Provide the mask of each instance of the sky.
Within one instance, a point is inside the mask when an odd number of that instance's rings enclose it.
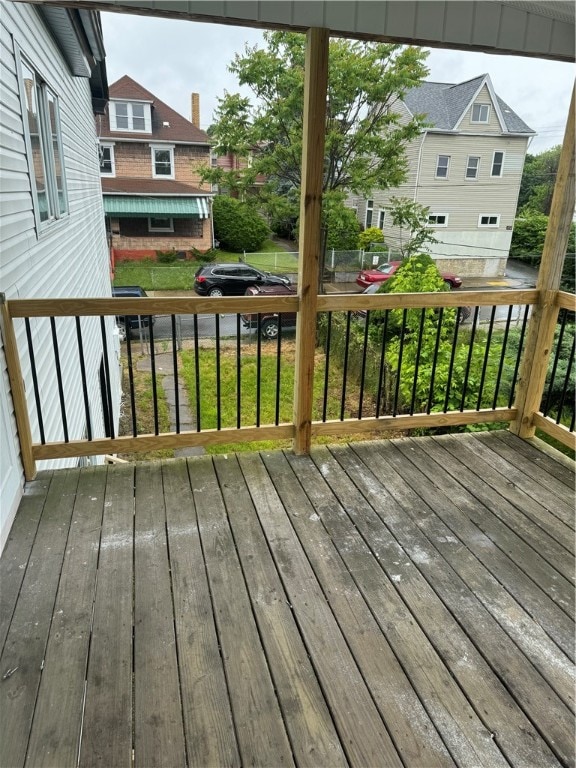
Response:
[[[102,13],[107,72],[110,85],[124,75],[128,75],[189,120],[191,92],[200,93],[200,122],[204,131],[212,122],[218,98],[224,96],[224,91],[250,93],[239,88],[236,78],[227,70],[236,52],[242,53],[246,45],[262,44],[262,32],[254,29],[113,13]],[[489,73],[496,93],[539,135],[533,138],[528,151],[537,154],[562,142],[575,73],[573,64],[537,59],[448,50],[433,49],[426,62],[431,74],[426,79],[441,82],[462,82],[485,73]]]

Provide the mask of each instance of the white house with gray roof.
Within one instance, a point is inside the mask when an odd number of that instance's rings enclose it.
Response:
[[[466,276],[496,276],[504,274],[511,240],[524,162],[529,140],[536,133],[495,93],[488,73],[470,80],[459,84],[427,82],[407,93],[403,102],[394,105],[408,122],[415,114],[426,115],[427,126],[407,148],[408,172],[405,183],[399,187],[383,191],[375,190],[369,199],[350,197],[349,204],[356,208],[359,220],[365,227],[376,226],[383,230],[386,243],[394,251],[402,234],[391,223],[389,208],[391,197],[407,197],[429,208],[429,221],[438,242],[427,247],[442,269],[452,269]]]

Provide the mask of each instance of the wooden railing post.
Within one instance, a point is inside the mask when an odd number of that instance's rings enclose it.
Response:
[[[24,384],[13,324],[5,294],[0,293],[0,306],[1,328],[5,355],[17,428],[19,437],[21,459],[26,481],[34,479],[36,472],[36,465],[32,453],[32,439]]]
[[[573,89],[571,102],[559,164],[537,284],[540,295],[538,304],[534,308],[530,321],[519,378],[515,406],[518,410],[518,419],[510,424],[510,429],[521,437],[529,438],[534,436],[533,415],[539,411],[541,403],[558,314],[558,309],[555,300],[559,287],[574,210],[575,198],[575,93]]]
[[[298,281],[299,309],[296,334],[296,354],[294,396],[294,417],[295,433],[293,448],[295,453],[306,453],[310,450],[313,391],[314,363],[316,336],[316,318],[321,232],[321,220],[327,88],[328,73],[329,33],[327,29],[314,28],[308,30],[306,46],[303,135],[299,239],[299,262]]]

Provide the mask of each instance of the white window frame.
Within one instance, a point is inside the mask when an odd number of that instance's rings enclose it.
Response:
[[[158,216],[159,217],[148,217],[148,232],[174,232],[174,221],[173,217],[163,216],[162,217]],[[170,223],[168,227],[152,227],[152,219],[167,219]]]
[[[474,181],[478,179],[479,175],[481,156],[467,156],[467,162],[465,172],[465,180],[470,181]],[[469,170],[475,170],[475,175],[471,176],[468,175]],[[470,163],[471,160],[477,162],[476,166],[471,166]]]
[[[444,228],[448,226],[448,222],[449,216],[447,213],[430,213],[428,216],[427,226],[437,228],[441,227]],[[438,217],[444,217],[444,222],[442,223],[438,222]],[[432,219],[437,219],[433,222]]]
[[[99,151],[106,149],[110,150],[111,171],[109,173],[103,171],[100,165],[100,175],[107,177],[116,177],[115,168],[115,156],[114,143],[102,142],[99,146]]]
[[[478,102],[473,104],[472,107],[470,122],[476,124],[488,124],[490,117],[490,104]],[[480,112],[477,118],[473,117],[476,109]],[[485,109],[486,118],[482,120],[482,114]]]
[[[450,165],[451,157],[450,155],[439,154],[437,155],[436,168],[435,178],[445,180],[449,178]],[[439,168],[446,169],[446,175],[439,175]],[[447,161],[446,165],[440,165],[440,159],[444,157]]]
[[[491,178],[499,178],[503,177],[504,166],[505,158],[505,152],[501,150],[495,150],[493,154],[491,169]],[[502,158],[500,164],[500,173],[495,175],[494,171],[495,161],[496,154],[501,154]]]
[[[38,131],[38,143],[43,176],[45,204],[41,205],[37,174],[35,169],[32,140],[28,119],[23,119],[24,135],[31,187],[35,222],[38,231],[69,217],[69,212],[59,105],[59,98],[56,92],[45,80],[37,67],[22,52],[16,44],[16,53],[19,91],[23,117],[25,118],[28,103],[26,89],[24,83],[24,66],[33,76],[33,89]],[[49,106],[49,98],[54,105],[51,113]],[[58,164],[60,172],[60,186],[58,186]],[[54,115],[54,126],[50,120],[50,114]],[[46,214],[43,219],[42,213]]]
[[[382,208],[379,208],[378,213],[378,229],[383,230],[385,223],[386,214],[386,210]]]
[[[369,198],[366,202],[365,220],[364,225],[366,230],[373,225],[374,200]],[[370,212],[370,223],[368,223],[368,215]]]
[[[174,145],[150,144],[151,152],[152,174],[153,179],[163,179],[174,180],[175,176],[174,153]],[[170,164],[171,174],[156,174],[156,164],[155,153],[158,151],[168,151],[170,155]]]
[[[151,133],[151,121],[150,106],[148,103],[133,101],[119,99],[116,101],[109,101],[109,112],[110,130],[115,132],[124,133],[139,133],[137,134]],[[128,127],[119,128],[117,122],[116,108],[117,104],[127,104],[127,113]],[[144,121],[144,129],[134,129],[134,124],[133,105],[142,106],[144,113],[143,117]]]
[[[498,228],[500,225],[500,214],[491,213],[493,214],[483,214],[479,215],[478,222],[478,227],[487,228]],[[496,218],[496,223],[483,223],[482,220],[483,218],[488,219]]]

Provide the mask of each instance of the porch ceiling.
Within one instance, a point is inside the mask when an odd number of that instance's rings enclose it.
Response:
[[[412,43],[425,46],[471,50],[573,61],[575,46],[574,21],[574,3],[555,0],[545,2],[510,0],[499,2],[495,0],[417,0],[413,2],[374,2],[370,0],[313,0],[309,2],[298,2],[262,0],[189,0],[177,3],[170,0],[61,0],[51,0],[50,4],[88,7],[105,11],[115,11],[252,27],[304,31],[311,27],[328,28],[333,36]]]

